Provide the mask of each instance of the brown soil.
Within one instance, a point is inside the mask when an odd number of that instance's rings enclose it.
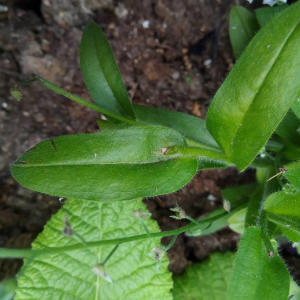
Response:
[[[204,118],[210,101],[234,63],[228,36],[228,17],[230,8],[239,1],[221,0],[190,0],[186,1],[166,0],[121,1],[105,0],[85,0],[85,6],[79,5],[80,1],[52,0],[12,0],[5,2],[10,11],[0,13],[0,116],[1,122],[0,153],[0,247],[28,247],[50,217],[61,205],[57,198],[31,192],[18,185],[11,176],[9,170],[10,164],[26,150],[46,138],[60,135],[97,131],[96,119],[98,114],[59,96],[37,84],[22,89],[23,99],[17,104],[9,94],[9,88],[21,81],[29,79],[31,73],[36,73],[85,98],[89,98],[80,74],[79,63],[79,44],[84,25],[92,18],[103,28],[111,44],[133,102],[150,106],[185,112],[199,117]],[[254,180],[253,171],[248,171],[239,175],[236,169],[201,171],[186,188],[174,194],[156,199],[144,200],[163,230],[175,228],[185,223],[168,218],[170,214],[169,208],[174,206],[176,202],[190,215],[196,218],[221,206],[220,189],[229,186],[234,186]],[[235,250],[239,236],[226,229],[208,237],[190,238],[181,235],[169,252],[170,268],[174,273],[181,273],[190,262],[204,259],[213,251]],[[22,264],[20,260],[2,260],[0,264],[0,279],[14,275]],[[216,201],[208,201],[208,195],[216,196]]]

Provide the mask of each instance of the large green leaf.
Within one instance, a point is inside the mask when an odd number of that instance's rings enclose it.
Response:
[[[156,238],[122,244],[104,266],[113,283],[107,282],[93,273],[92,269],[94,265],[103,261],[114,246],[110,245],[96,247],[50,255],[40,255],[31,261],[27,260],[18,279],[18,288],[15,300],[50,300],[54,299],[73,300],[121,300],[146,300],[161,299],[165,300],[172,299],[170,291],[172,284],[171,274],[167,268],[168,261],[165,255],[158,271],[156,267],[157,262],[148,255],[152,248],[160,245],[160,238]],[[142,234],[143,230],[138,221],[132,217],[132,212],[136,210],[145,210],[145,206],[140,199],[125,202],[103,203],[69,199],[63,207],[47,224],[44,230],[33,243],[32,248],[36,250],[46,249],[50,247],[62,247],[72,245],[79,242],[74,238],[69,238],[62,235],[65,217],[68,216],[73,231],[87,241],[104,240]],[[158,227],[154,220],[148,219],[144,221],[150,231],[157,231]]]
[[[241,6],[234,6],[231,10],[230,14],[229,23],[229,31],[230,39],[234,54],[235,57],[238,58],[251,40],[255,34],[260,28],[255,16],[245,8]]]
[[[95,22],[90,22],[84,30],[81,42],[80,53],[80,60],[81,70],[85,83],[90,94],[96,104],[116,114],[133,120],[135,117],[129,97],[117,65],[114,58],[112,50],[101,28]]]
[[[142,123],[153,125],[160,125],[169,127],[174,129],[180,132],[184,136],[190,146],[200,146],[215,149],[219,149],[218,145],[207,129],[205,121],[199,118],[183,113],[161,109],[153,108],[140,105],[133,105],[137,120]]]
[[[283,192],[278,192],[269,196],[266,200],[264,204],[264,208],[267,213],[268,219],[277,225],[286,236],[291,240],[295,242],[300,242],[300,192],[292,194],[287,194]]]
[[[174,285],[173,292],[174,300],[214,300],[221,300],[226,298],[228,283],[232,270],[232,266],[235,254],[231,253],[220,254],[222,253],[215,253],[210,256],[209,259],[202,263],[199,263],[187,268],[186,272],[181,276],[174,276]]]
[[[283,173],[284,177],[289,180],[292,185],[298,189],[300,189],[300,161],[285,165],[286,172]]]
[[[276,16],[263,28],[254,37],[226,79],[213,100],[207,115],[207,128],[228,156],[228,160],[236,165],[240,171],[245,169],[252,161],[261,149],[285,115],[298,94],[300,83],[300,57],[297,53],[300,46],[300,27],[299,23],[300,9],[299,1]]]
[[[280,13],[280,12],[288,7],[287,5],[279,5],[281,6],[267,7],[260,8],[255,10],[255,12],[258,22],[261,27],[265,26],[276,14]]]
[[[290,280],[288,271],[281,259],[275,250],[274,258],[270,258],[262,241],[262,234],[260,229],[256,227],[248,227],[244,235],[241,240],[235,261],[233,272],[229,285],[227,300],[264,300],[268,299],[277,300],[284,300],[288,298]]]
[[[100,201],[128,200],[139,197],[149,197],[173,192],[180,189],[192,179],[197,169],[197,159],[178,158],[170,155],[166,156],[161,153],[162,148],[177,145],[182,146],[186,145],[182,136],[177,132],[169,128],[157,127],[132,127],[112,132],[108,131],[98,134],[75,135],[58,137],[51,140],[45,140],[21,156],[11,169],[13,175],[19,183],[32,190],[41,192],[56,196],[70,198]]]

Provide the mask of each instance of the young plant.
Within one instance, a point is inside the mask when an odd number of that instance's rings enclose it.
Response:
[[[206,121],[181,113],[146,107],[131,103],[108,42],[100,28],[92,21],[84,30],[81,45],[80,65],[86,86],[95,103],[89,102],[58,87],[37,75],[13,88],[11,92],[17,100],[21,99],[20,88],[35,81],[68,98],[103,114],[107,120],[99,119],[101,133],[63,136],[43,141],[25,153],[12,165],[11,172],[18,182],[29,189],[67,199],[60,211],[54,215],[34,242],[31,249],[0,249],[0,258],[25,258],[24,265],[18,276],[18,285],[15,299],[188,299],[217,299],[237,300],[286,300],[292,296],[296,299],[299,288],[290,288],[291,280],[289,273],[277,250],[279,242],[283,237],[295,243],[300,242],[300,140],[298,130],[300,126],[300,56],[298,52],[300,45],[300,1],[266,18],[258,13],[257,18],[238,6],[231,13],[230,32],[235,55],[240,57],[212,101]],[[142,197],[151,197],[174,192],[187,185],[198,170],[235,166],[241,172],[250,167],[256,169],[257,183],[223,191],[225,209],[220,209],[195,221],[178,206],[173,209],[173,218],[190,220],[189,225],[170,231],[159,231],[157,224],[149,216],[142,201]],[[179,233],[194,236],[210,234],[228,224],[243,234],[236,257],[229,255],[213,255],[205,266],[196,266],[182,278],[176,278],[172,295],[172,275],[167,269],[167,257],[165,253],[174,243]],[[167,248],[160,245],[160,237],[174,236]],[[206,291],[198,281],[208,268],[213,276],[204,276]],[[225,280],[219,273],[220,268],[224,272]],[[246,31],[240,30],[243,25]]]

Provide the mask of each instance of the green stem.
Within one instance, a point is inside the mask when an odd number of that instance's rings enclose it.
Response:
[[[147,227],[142,218],[140,218],[138,219],[146,233],[150,238],[150,236],[151,235]]]
[[[57,247],[47,248],[42,250],[20,249],[0,248],[0,258],[31,258],[35,256],[44,255],[50,255],[62,253],[70,251],[80,250],[86,248],[90,248],[108,245],[124,244],[125,243],[152,238],[161,238],[163,237],[177,235],[197,227],[202,224],[209,224],[218,219],[228,214],[226,211],[220,214],[204,220],[203,221],[199,220],[196,224],[192,223],[174,230],[159,232],[150,233],[150,237],[146,234],[139,235],[114,239],[102,240],[98,241],[86,242],[85,245],[81,243],[63,247]],[[243,207],[244,203],[234,207],[237,209]]]
[[[119,244],[116,244],[112,250],[109,254],[104,260],[102,263],[104,266],[105,262],[106,264],[107,262],[110,258],[115,252],[118,248],[119,246]]]
[[[189,216],[188,216],[185,218],[195,224],[199,225],[198,221],[197,221],[191,217]]]
[[[178,236],[178,234],[176,235],[174,235],[170,243],[165,247],[165,251],[167,252],[174,244]]]

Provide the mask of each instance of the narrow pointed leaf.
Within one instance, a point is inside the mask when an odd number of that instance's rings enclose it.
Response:
[[[180,132],[184,136],[190,146],[201,146],[215,149],[219,149],[218,145],[207,129],[205,121],[199,118],[183,113],[161,109],[153,108],[140,105],[133,105],[136,116],[139,122],[151,125],[157,125],[166,126],[174,129]]]
[[[202,263],[198,263],[187,268],[186,272],[180,276],[174,276],[174,285],[173,292],[174,300],[192,300],[196,299],[207,300],[225,299],[227,291],[228,283],[232,270],[232,266],[234,258],[234,253],[228,253],[223,254],[219,253],[212,254],[207,260]]]
[[[180,158],[173,156],[166,156],[161,153],[162,148],[177,145],[184,146],[186,144],[182,136],[177,132],[169,128],[157,127],[135,127],[114,131],[113,136],[109,130],[99,134],[94,134],[63,136],[41,142],[35,147],[24,154],[11,168],[12,174],[19,183],[32,190],[60,197],[100,201],[126,200],[138,197],[149,197],[173,192],[180,189],[192,179],[197,169],[197,160]]]
[[[299,93],[300,83],[300,55],[297,55],[300,44],[300,27],[299,23],[300,9],[299,1],[274,17],[265,27],[260,30],[252,40],[237,63],[228,76],[214,98],[208,112],[207,119],[207,127],[220,146],[228,156],[228,161],[236,164],[239,170],[244,170],[253,160],[269,138],[285,115]]]
[[[15,300],[48,300],[52,299],[75,300],[88,300],[92,299],[107,300],[115,300],[126,299],[135,300],[172,299],[170,291],[172,284],[171,274],[167,268],[168,263],[167,256],[163,257],[159,270],[156,269],[157,262],[148,255],[152,248],[160,246],[160,239],[156,238],[133,242],[119,245],[118,249],[105,264],[105,270],[111,279],[112,283],[106,281],[92,271],[94,265],[103,262],[115,245],[106,245],[55,254],[49,255],[41,255],[33,259],[33,261],[27,260],[18,278],[18,286]],[[67,215],[73,231],[87,241],[95,241],[113,239],[129,236],[143,234],[144,230],[137,220],[131,215],[134,210],[146,210],[145,206],[140,199],[123,202],[107,203],[80,201],[69,199],[63,207],[46,225],[44,230],[33,243],[32,248],[36,250],[46,249],[50,247],[61,247],[79,244],[77,239],[63,236],[61,232],[64,227],[64,221]],[[145,219],[148,229],[152,232],[159,231],[156,222],[150,219]]]
[[[239,58],[242,53],[248,44],[259,29],[260,28],[256,18],[250,11],[241,6],[234,6],[231,10],[230,14],[229,23],[229,31],[230,39],[234,54],[235,58]]]
[[[97,105],[106,109],[118,115],[131,119],[136,119],[133,110],[127,91],[125,87],[118,67],[115,61],[112,50],[101,28],[95,22],[90,22],[84,30],[81,42],[80,53],[80,59],[81,71],[88,90],[92,98]]]
[[[274,257],[270,258],[262,241],[262,234],[260,229],[256,227],[249,227],[242,238],[239,247],[235,261],[233,272],[229,285],[227,300],[263,300],[267,299],[278,300],[288,299],[290,279],[288,271],[280,257],[276,252]]]

